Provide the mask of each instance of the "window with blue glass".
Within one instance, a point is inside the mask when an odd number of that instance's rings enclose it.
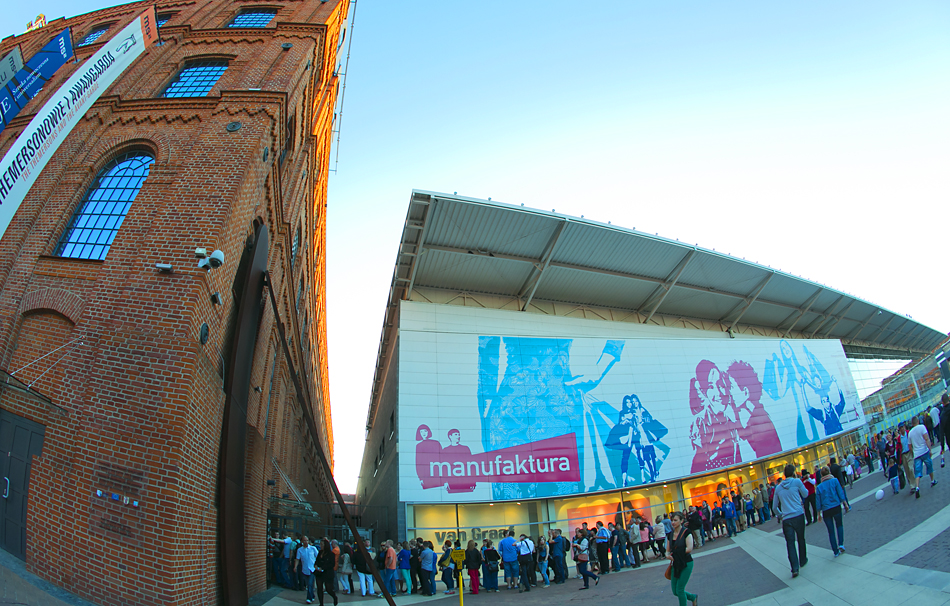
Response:
[[[269,25],[276,15],[276,10],[267,10],[255,9],[245,11],[237,15],[228,27],[239,28],[262,28]]]
[[[129,152],[113,160],[102,169],[86,194],[57,247],[55,254],[62,257],[100,260],[104,259],[130,207],[146,178],[154,158],[145,152]]]
[[[90,45],[97,41],[104,33],[108,31],[109,26],[100,26],[87,34],[76,46],[79,47]]]
[[[176,79],[167,86],[162,96],[167,98],[190,97],[202,97],[207,95],[218,81],[227,68],[228,64],[226,60],[206,60],[208,61],[193,62],[186,65],[178,75]]]
[[[157,23],[157,27],[160,28],[164,26],[173,16],[170,12],[166,14],[161,14],[156,16]]]

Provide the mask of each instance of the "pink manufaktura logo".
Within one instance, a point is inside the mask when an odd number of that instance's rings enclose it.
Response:
[[[436,488],[448,484],[448,492],[472,492],[477,482],[539,483],[544,482],[575,482],[580,480],[580,474],[575,434],[573,433],[488,452],[473,454],[467,446],[460,444],[460,431],[452,429],[448,434],[450,444],[444,447],[437,441],[431,438],[431,432],[425,424],[417,429],[416,470],[423,488]]]

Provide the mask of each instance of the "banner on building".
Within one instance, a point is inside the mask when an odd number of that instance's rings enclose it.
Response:
[[[20,64],[7,81],[3,81],[0,87],[0,133],[4,130],[12,119],[34,98],[53,75],[74,56],[68,28],[56,36],[28,61]],[[3,59],[4,66],[9,66],[7,58]]]
[[[400,447],[400,500],[411,502],[453,502],[522,499],[595,492],[654,483],[735,466],[808,445],[864,424],[864,415],[842,346],[835,340],[567,337],[557,319],[531,320],[551,324],[549,337],[493,334],[438,333],[409,330],[413,319],[404,307],[400,331],[399,376],[399,421]]]
[[[21,52],[19,47],[15,47],[0,60],[0,89],[4,88],[24,66]]]
[[[35,116],[0,162],[0,237],[4,233],[16,211],[43,169],[71,130],[101,95],[157,38],[154,7],[150,7],[118,34],[108,41],[77,70],[52,96]]]

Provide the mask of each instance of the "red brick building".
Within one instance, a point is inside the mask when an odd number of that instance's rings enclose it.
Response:
[[[273,0],[263,4],[217,0],[160,0],[154,3],[162,42],[149,48],[102,96],[69,135],[31,189],[0,242],[0,471],[10,484],[0,504],[0,546],[24,559],[34,573],[97,604],[174,605],[240,604],[265,588],[268,505],[275,496],[307,494],[310,501],[332,501],[314,449],[333,452],[327,380],[324,275],[327,177],[334,110],[339,91],[338,59],[349,3],[345,0]],[[4,155],[47,99],[97,49],[153,3],[140,2],[50,22],[46,27],[0,41],[0,57],[17,45],[28,58],[64,28],[70,28],[76,55],[0,135],[0,155]],[[195,248],[223,251],[225,263],[210,271],[197,267]],[[254,259],[260,253],[278,305],[276,319]],[[290,361],[280,344],[278,322],[286,333]],[[242,296],[253,312],[242,317]],[[295,379],[307,396],[299,399]]]

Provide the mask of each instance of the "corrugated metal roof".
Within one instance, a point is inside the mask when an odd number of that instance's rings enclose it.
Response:
[[[522,309],[528,309],[531,303],[549,302],[609,308],[638,313],[643,322],[658,317],[695,319],[719,323],[723,331],[749,327],[802,338],[836,338],[870,356],[875,351],[915,358],[928,353],[946,340],[946,335],[903,316],[828,287],[777,270],[706,249],[612,225],[513,205],[433,192],[413,190],[393,278],[380,346],[368,425],[372,422],[387,359],[394,345],[399,300],[409,299],[415,287],[507,297],[518,300]]]

